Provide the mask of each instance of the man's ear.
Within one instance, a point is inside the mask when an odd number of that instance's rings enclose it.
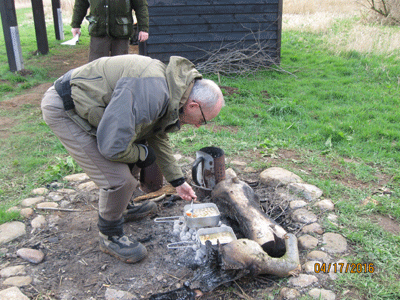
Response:
[[[198,107],[200,105],[198,103],[192,100],[189,104],[188,102],[188,108],[193,109]]]

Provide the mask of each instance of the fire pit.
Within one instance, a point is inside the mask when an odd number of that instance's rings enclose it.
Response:
[[[199,210],[197,216],[195,209],[189,205],[185,205],[183,217],[178,217],[171,228],[177,240],[167,245],[169,249],[185,250],[189,263],[195,271],[193,278],[187,281],[185,289],[189,290],[197,288],[203,291],[210,291],[222,284],[249,275],[269,274],[284,277],[298,274],[301,270],[297,245],[297,238],[292,234],[288,233],[278,224],[267,216],[262,209],[258,197],[250,186],[237,178],[236,174],[229,169],[219,181],[208,180],[213,186],[207,186],[206,181],[202,180],[202,174],[199,168],[199,161],[203,160],[198,157],[196,168],[196,180],[202,184],[199,188],[211,192],[211,198],[207,197],[201,201],[209,200],[213,203],[194,204],[211,214],[201,215]],[[207,173],[207,178],[215,179],[209,169],[200,168]],[[149,298],[153,299],[168,299],[170,298]],[[236,233],[232,228],[235,223]],[[162,294],[168,297],[168,293]]]

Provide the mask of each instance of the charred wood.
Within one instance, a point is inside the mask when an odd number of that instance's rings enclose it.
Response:
[[[228,270],[236,269],[241,270],[248,270],[251,275],[267,274],[274,275],[281,277],[285,277],[293,275],[297,276],[301,269],[297,244],[297,238],[292,234],[288,233],[285,237],[285,245],[287,250],[284,256],[278,258],[276,257],[272,257],[265,253],[259,244],[254,241],[246,239],[240,239],[220,247],[220,253],[221,265],[223,269]]]
[[[286,251],[284,238],[287,232],[273,220],[271,219],[262,211],[258,197],[250,186],[236,177],[227,177],[227,178],[216,185],[212,192],[212,198],[219,208],[221,212],[240,224],[240,230],[245,237],[258,243],[262,248],[269,255],[273,257],[280,257],[284,255]]]

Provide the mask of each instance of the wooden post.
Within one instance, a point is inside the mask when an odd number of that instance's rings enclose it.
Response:
[[[45,18],[44,13],[43,4],[42,0],[31,0],[34,20],[36,36],[37,44],[39,53],[44,55],[48,53],[49,51],[48,43],[47,34],[45,23]]]
[[[60,4],[60,0],[52,0],[53,22],[54,20],[55,35],[57,40],[64,40],[64,35],[62,17],[62,13]]]
[[[2,0],[0,3],[0,9],[3,29],[5,41],[8,60],[10,71],[15,72],[23,69],[24,68],[23,64],[22,53],[19,35],[16,15],[14,1],[12,0]]]

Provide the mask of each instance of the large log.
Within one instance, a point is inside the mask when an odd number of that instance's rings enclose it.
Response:
[[[267,254],[273,257],[281,257],[286,253],[285,240],[286,231],[273,220],[271,219],[262,211],[258,197],[250,186],[236,177],[227,172],[227,178],[216,185],[213,190],[211,195],[214,203],[216,203],[222,213],[237,221],[239,225],[240,230],[245,237],[258,243]]]
[[[251,275],[266,274],[275,275],[281,277],[285,277],[293,275],[297,276],[301,270],[296,236],[289,233],[285,237],[285,242],[287,251],[283,256],[278,258],[269,256],[268,254],[264,252],[260,245],[254,241],[246,239],[240,239],[232,242],[220,247],[219,251],[222,263],[222,268],[226,270],[249,270]]]

